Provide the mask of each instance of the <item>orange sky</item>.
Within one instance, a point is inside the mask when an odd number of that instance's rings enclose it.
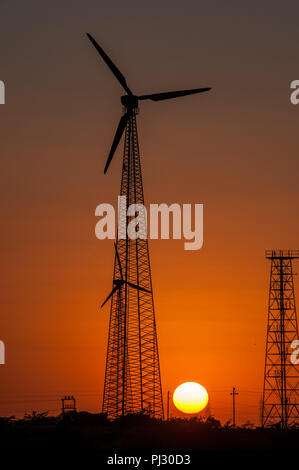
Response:
[[[126,11],[120,1],[100,7],[98,2],[73,2],[70,16],[70,1],[54,2],[45,7],[31,0],[15,9],[10,2],[3,2],[0,18],[0,79],[5,81],[7,93],[6,105],[0,107],[1,157],[1,240],[2,262],[0,337],[6,344],[6,366],[0,366],[0,415],[20,415],[32,409],[58,411],[60,397],[67,393],[77,396],[79,409],[98,411],[101,404],[109,308],[98,310],[111,285],[113,264],[113,242],[95,239],[95,207],[102,202],[116,203],[120,185],[121,151],[117,154],[107,175],[103,176],[103,168],[121,108],[119,98],[122,90],[83,36],[86,30],[92,32],[127,77],[129,85],[139,94],[212,85],[213,92],[170,102],[142,104],[138,123],[146,203],[204,203],[204,246],[199,252],[183,250],[183,241],[150,241],[150,250],[164,396],[183,381],[199,381],[210,392],[212,414],[224,421],[231,417],[231,387],[236,386],[240,393],[237,399],[237,422],[256,421],[262,388],[269,274],[269,265],[263,256],[266,248],[298,248],[298,128],[299,108],[289,103],[289,82],[298,78],[298,4],[289,1],[287,6],[266,1],[245,6],[233,1],[227,9],[219,2],[210,2],[201,9],[198,2],[192,1],[187,9],[177,2],[153,3],[147,6],[132,2],[131,11]]]

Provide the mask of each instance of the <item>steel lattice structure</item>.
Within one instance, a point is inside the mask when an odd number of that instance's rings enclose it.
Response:
[[[271,260],[271,266],[267,334],[262,411],[262,426],[266,427],[275,425],[285,429],[299,424],[299,364],[292,363],[291,356],[292,352],[291,343],[298,339],[298,331],[292,267],[292,260],[299,257],[299,251],[283,250],[266,251],[266,258]]]
[[[146,222],[144,213],[140,212],[139,237],[133,240],[128,237],[127,231],[118,234],[125,239],[117,239],[117,249],[125,280],[148,289],[150,292],[133,289],[126,283],[113,295],[111,303],[110,320],[103,401],[103,411],[112,419],[128,413],[144,412],[156,417],[163,418],[163,405],[156,326],[153,297],[148,242],[146,236]],[[126,197],[126,208],[119,213],[119,225],[127,228],[129,221],[125,220],[127,208],[133,204],[144,204],[143,188],[136,121],[136,109],[132,109],[126,127],[120,195]],[[116,253],[115,255],[114,270],[114,279],[120,279],[121,275]]]

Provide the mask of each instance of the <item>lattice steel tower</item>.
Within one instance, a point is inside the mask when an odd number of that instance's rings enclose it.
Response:
[[[125,414],[143,412],[160,419],[164,415],[155,317],[145,214],[143,209],[144,200],[136,120],[138,109],[138,102],[142,100],[160,101],[204,92],[211,89],[207,88],[165,92],[139,96],[134,95],[128,86],[125,78],[119,70],[91,35],[87,33],[89,39],[126,92],[121,98],[124,113],[120,119],[104,171],[106,173],[123,134],[125,131],[125,137],[120,195],[125,198],[119,214],[118,235],[115,251],[113,286],[112,290],[102,306],[111,298],[111,306],[103,401],[103,411],[112,419]],[[138,235],[135,239],[128,235],[129,225],[135,215],[135,210],[139,211]],[[127,215],[127,211],[132,204],[135,209],[131,215]]]
[[[157,338],[148,243],[146,236],[146,221],[143,213],[139,213],[139,235],[145,238],[129,239],[126,229],[129,221],[126,216],[126,211],[131,204],[144,204],[140,161],[136,122],[136,109],[132,109],[130,113],[126,128],[120,196],[126,196],[125,207],[121,207],[119,223],[124,229],[119,228],[119,234],[123,239],[117,239],[114,267],[114,294],[112,295],[103,402],[103,410],[111,418],[129,413],[144,412],[156,417],[163,418],[163,407],[160,372]],[[120,287],[116,287],[118,281],[122,281]]]
[[[292,260],[299,258],[299,251],[283,250],[266,250],[266,258],[271,260],[271,266],[269,300],[265,365],[263,397],[262,406],[262,426],[266,427],[276,425],[284,429],[299,424],[299,365],[295,364],[292,354],[294,350],[291,345],[294,341],[298,340],[298,330],[293,279]]]

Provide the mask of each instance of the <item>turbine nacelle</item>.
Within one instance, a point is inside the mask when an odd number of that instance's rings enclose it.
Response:
[[[113,281],[113,285],[118,287],[119,289],[124,283],[125,285],[125,281],[122,279],[114,279]]]
[[[134,95],[124,95],[122,96],[121,97],[121,102],[124,107],[128,110],[135,109],[138,107],[138,97]]]

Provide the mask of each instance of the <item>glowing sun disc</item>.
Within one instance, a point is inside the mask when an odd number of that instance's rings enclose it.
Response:
[[[207,404],[209,399],[207,391],[204,387],[199,384],[195,382],[186,382],[177,387],[173,395],[173,401],[176,408],[182,412],[191,414],[197,413],[205,408]]]

